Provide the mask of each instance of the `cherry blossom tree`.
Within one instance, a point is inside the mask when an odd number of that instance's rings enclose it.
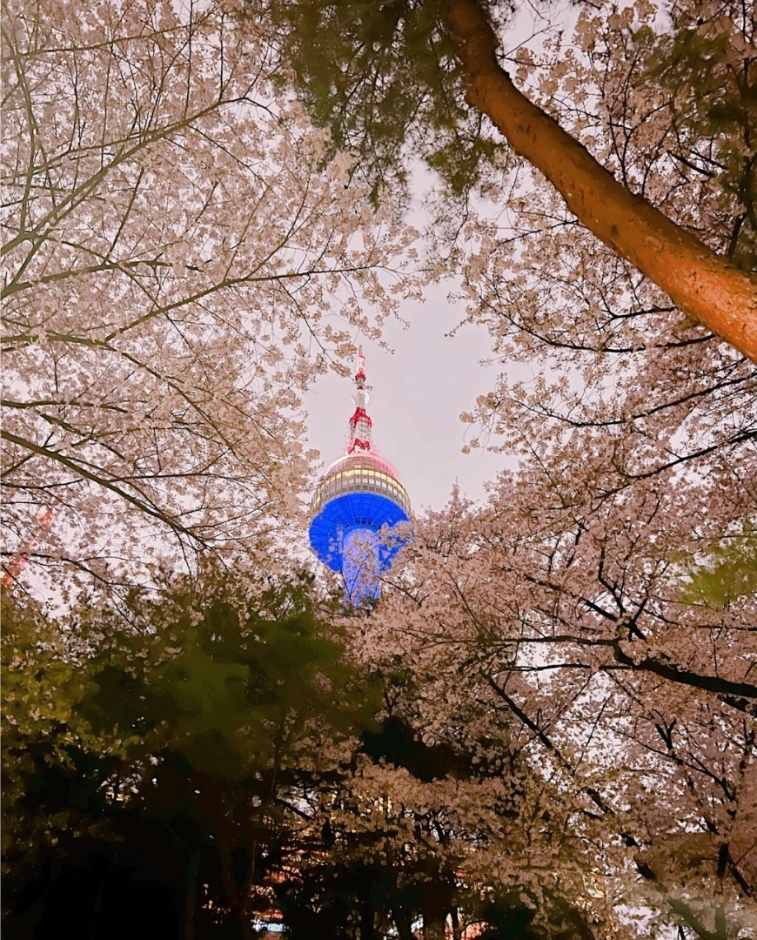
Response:
[[[381,675],[344,655],[348,633],[333,623],[333,605],[304,574],[283,584],[266,572],[225,575],[207,565],[199,578],[173,577],[160,593],[133,591],[127,600],[128,617],[114,608],[75,607],[57,619],[19,593],[3,597],[4,929],[10,937],[47,936],[72,921],[104,931],[151,914],[164,932],[191,940],[227,935],[252,938],[251,919],[279,913],[293,937],[373,938],[395,926],[403,940],[411,940],[415,921],[422,917],[424,938],[444,938],[448,919],[458,940],[467,926],[498,921],[520,925],[524,940],[613,937],[605,905],[579,898],[589,856],[567,822],[560,793],[540,779],[513,749],[504,765],[507,731],[483,743],[479,720],[456,726],[445,742],[423,742],[424,721],[414,677],[398,659]],[[573,861],[573,875],[546,873],[557,843]],[[384,720],[373,719],[384,698]]]
[[[448,937],[448,924],[457,939],[468,925],[491,923],[498,906],[507,908],[510,928],[520,923],[525,938],[614,936],[610,913],[604,898],[586,896],[590,856],[570,821],[562,795],[532,770],[511,743],[506,721],[496,730],[478,719],[476,702],[468,698],[463,719],[442,707],[431,720],[424,687],[425,675],[415,673],[413,660],[398,655],[383,662],[384,719],[378,732],[365,733],[350,774],[322,782],[315,800],[316,818],[328,833],[328,854],[310,853],[300,860],[302,883],[320,885],[333,867],[362,875],[361,898],[383,908],[403,940],[412,938],[412,923],[420,917],[426,940]],[[564,859],[559,871],[553,871],[556,854]],[[442,712],[443,734],[437,733]]]
[[[570,316],[557,302],[559,276],[532,290],[500,270],[497,285],[520,295],[520,303],[497,298],[490,277],[500,246],[490,243],[470,265],[470,287],[478,264],[478,297],[470,309],[489,321],[500,355],[553,364],[556,369],[530,381],[501,381],[469,419],[480,423],[481,438],[519,458],[518,470],[500,475],[481,508],[454,497],[446,509],[417,520],[404,568],[396,567],[379,606],[364,622],[366,659],[390,662],[398,655],[416,679],[425,734],[446,741],[461,728],[472,728],[482,759],[507,761],[514,752],[560,793],[562,816],[535,817],[549,861],[541,869],[575,875],[577,853],[562,854],[545,840],[556,824],[580,837],[592,862],[582,870],[587,883],[596,877],[601,894],[629,920],[633,911],[657,909],[665,922],[681,924],[683,935],[719,939],[749,936],[755,926],[757,791],[757,693],[753,564],[757,515],[753,369],[711,340],[689,342],[672,321],[651,341],[634,342],[634,303],[619,295],[605,309],[608,342],[569,326]],[[584,288],[611,296],[613,260],[600,256]],[[545,257],[562,233],[532,239],[532,257]],[[644,919],[637,935],[649,936],[653,926]],[[521,271],[531,270],[524,250]]]
[[[327,159],[328,134],[310,127],[299,106],[274,88],[269,50],[255,33],[238,31],[233,4],[104,3],[88,8],[52,0],[4,6],[4,282],[3,293],[5,556],[9,581],[30,557],[46,564],[70,563],[103,581],[117,579],[125,562],[150,562],[166,554],[189,561],[197,551],[261,543],[292,514],[308,476],[308,455],[303,452],[299,394],[315,376],[350,353],[354,328],[374,337],[402,293],[412,290],[413,231],[396,227],[387,213],[345,187],[350,160],[340,153]]]
[[[715,938],[748,937],[756,931],[757,715],[754,571],[757,500],[754,366],[700,327],[687,323],[656,288],[585,232],[550,191],[533,188],[523,171],[493,196],[509,208],[498,218],[468,218],[464,290],[468,321],[487,326],[503,374],[465,419],[475,428],[470,446],[490,446],[518,459],[518,470],[501,474],[481,507],[454,496],[447,508],[417,520],[404,568],[395,568],[380,606],[364,619],[363,656],[389,663],[399,655],[418,683],[420,720],[430,740],[449,740],[461,728],[470,728],[482,761],[515,753],[561,795],[561,814],[539,819],[548,870],[603,897],[627,935]],[[651,90],[645,100],[635,93],[650,62],[643,45],[658,42],[637,20],[593,7],[579,20],[577,42],[566,37],[523,59],[523,78],[561,110],[561,123],[578,125],[619,174],[704,232],[724,251],[751,251],[736,207],[703,171],[713,157],[700,116],[684,108],[679,115]],[[581,840],[589,865],[545,841],[554,824]],[[581,35],[593,40],[581,53]],[[736,36],[736,17],[726,28]]]
[[[699,555],[722,531],[712,517],[713,493],[668,471],[631,488],[616,474],[617,491],[607,496],[610,473],[598,473],[588,434],[548,458],[534,461],[515,479],[502,478],[484,511],[457,502],[416,531],[416,558],[368,621],[371,655],[402,656],[420,686],[429,733],[443,740],[468,719],[486,742],[509,728],[510,747],[531,760],[564,797],[573,826],[586,824],[585,841],[595,847],[596,868],[607,876],[608,891],[633,904],[632,880],[638,873],[652,886],[644,903],[667,900],[690,927],[706,923],[699,936],[730,936],[729,930],[753,928],[755,869],[755,711],[757,688],[753,680],[755,603],[752,592],[730,598],[727,608],[684,598],[686,558]]]
[[[271,3],[276,23],[290,30],[281,51],[299,90],[316,120],[331,128],[337,142],[361,154],[360,170],[375,179],[407,183],[409,154],[427,160],[457,197],[478,182],[488,197],[498,194],[486,185],[506,170],[518,169],[521,156],[553,185],[569,211],[601,242],[658,286],[685,316],[703,324],[753,360],[757,359],[757,296],[753,258],[719,244],[705,227],[691,226],[673,200],[663,201],[644,178],[660,161],[722,182],[722,201],[736,203],[741,220],[732,237],[754,239],[754,114],[751,98],[755,63],[753,21],[738,3],[687,2],[589,5],[598,17],[584,16],[583,48],[590,49],[596,20],[623,21],[632,35],[639,33],[638,60],[643,62],[652,44],[658,69],[647,68],[643,83],[627,82],[624,91],[627,110],[638,118],[598,128],[569,51],[551,72],[550,86],[564,76],[562,100],[546,100],[511,78],[500,38],[513,17],[514,3],[471,0],[377,3],[292,2]],[[668,142],[638,178],[619,172],[615,151],[608,160],[604,139],[644,135],[644,121],[672,115],[676,118]],[[589,111],[589,121],[564,123],[562,116],[572,103]],[[694,142],[702,122],[705,118],[714,144],[699,151]],[[525,49],[510,54],[518,71],[525,61]],[[616,79],[610,57],[607,64],[608,82]],[[452,213],[458,223],[466,217],[466,209]],[[698,95],[705,106],[687,106]]]

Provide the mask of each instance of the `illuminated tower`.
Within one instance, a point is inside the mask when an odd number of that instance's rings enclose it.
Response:
[[[355,378],[357,388],[353,398],[355,410],[349,422],[350,440],[346,455],[334,462],[325,472],[316,490],[311,507],[310,543],[321,562],[343,575],[348,600],[357,606],[364,600],[377,597],[379,593],[379,574],[390,567],[394,556],[406,539],[404,535],[391,531],[396,524],[409,521],[410,509],[409,497],[392,465],[372,452],[372,422],[366,411],[369,397],[366,387],[365,360],[360,347]]]

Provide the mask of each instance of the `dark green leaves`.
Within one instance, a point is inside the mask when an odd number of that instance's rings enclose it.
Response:
[[[291,76],[313,120],[331,131],[332,151],[343,149],[359,154],[356,172],[369,180],[375,199],[386,186],[404,194],[408,180],[409,156],[419,157],[437,171],[453,194],[465,193],[477,182],[484,160],[491,158],[494,142],[482,132],[480,117],[467,106],[459,65],[449,34],[447,19],[449,4],[443,0],[399,0],[377,3],[372,0],[297,2],[275,1],[270,10],[277,28],[284,75]]]

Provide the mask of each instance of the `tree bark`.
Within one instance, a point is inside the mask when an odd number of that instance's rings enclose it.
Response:
[[[240,892],[237,887],[232,869],[229,849],[219,838],[219,849],[222,879],[232,913],[239,927],[242,940],[254,940],[254,935],[252,931],[248,909],[249,884]]]
[[[200,849],[192,849],[190,856],[187,871],[187,880],[185,904],[184,935],[184,940],[194,940],[195,930],[195,924],[197,885],[197,878],[199,870],[201,853]]]
[[[401,940],[413,940],[413,935],[411,927],[412,916],[394,906],[392,912],[393,919]]]
[[[452,906],[450,913],[452,925],[452,934],[453,940],[461,940],[462,932],[459,914],[459,910],[456,904]]]
[[[633,194],[596,161],[584,147],[517,89],[506,72],[499,65],[496,54],[498,41],[477,0],[452,0],[449,11],[452,34],[463,68],[469,104],[486,114],[518,153],[541,171],[560,193],[571,211],[595,236],[661,288],[686,315],[703,324],[749,358],[757,363],[757,281],[714,252],[641,197]]]
[[[445,940],[445,921],[432,916],[423,916],[423,940]]]
[[[360,910],[360,940],[374,940],[374,932],[375,914],[373,905],[370,898],[363,898]]]

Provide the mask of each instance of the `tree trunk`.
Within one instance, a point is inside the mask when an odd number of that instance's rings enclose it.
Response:
[[[361,903],[360,918],[360,940],[374,940],[374,927],[375,917],[373,905],[369,898],[364,898]]]
[[[423,921],[423,940],[445,940],[445,919],[439,919],[438,917],[424,916]]]
[[[469,103],[487,115],[519,154],[540,170],[561,194],[571,211],[595,236],[661,288],[685,314],[706,326],[752,360],[757,362],[757,281],[705,246],[641,197],[633,194],[600,165],[579,142],[561,128],[556,121],[522,95],[496,60],[497,38],[476,0],[452,0],[450,7],[451,32],[463,67]]]
[[[195,928],[195,919],[197,896],[197,878],[199,870],[201,851],[200,849],[195,849],[191,851],[187,871],[186,895],[185,902],[184,935],[184,940],[194,940]]]
[[[227,846],[219,841],[222,879],[232,913],[239,927],[241,940],[254,940],[248,912],[248,900],[249,890],[238,891],[232,870],[230,854]]]
[[[413,940],[413,935],[411,927],[412,916],[394,907],[393,910],[393,918],[400,940]]]
[[[459,914],[459,910],[457,906],[453,905],[450,912],[452,925],[452,934],[453,940],[461,940],[462,932]]]

